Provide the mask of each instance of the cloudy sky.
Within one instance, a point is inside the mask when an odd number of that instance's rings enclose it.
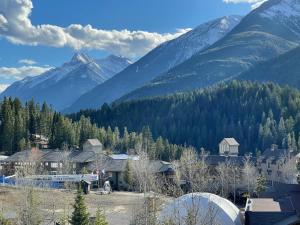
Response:
[[[43,0],[0,0],[0,91],[14,81],[19,80],[29,75],[37,75],[68,60],[76,51],[82,51],[94,57],[100,58],[110,54],[120,55],[136,59],[163,42],[174,38],[202,23],[212,19],[226,15],[246,15],[256,3],[262,0],[131,0]]]

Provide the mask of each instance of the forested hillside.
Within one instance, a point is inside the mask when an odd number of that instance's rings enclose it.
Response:
[[[227,35],[219,41],[180,64],[166,72],[158,76],[150,82],[143,86],[121,97],[120,100],[125,101],[176,93],[184,91],[190,91],[206,87],[238,78],[240,74],[267,60],[269,60],[287,52],[299,46],[300,26],[300,1],[296,0],[269,0],[264,2],[261,6],[253,10],[243,18],[241,22]]]
[[[214,153],[217,153],[218,144],[223,137],[235,137],[240,143],[241,153],[261,151],[275,143],[282,147],[300,147],[300,140],[299,136],[300,128],[300,91],[287,87],[280,87],[272,83],[262,84],[257,83],[233,81],[233,82],[205,89],[204,90],[173,95],[168,97],[163,97],[133,101],[119,104],[115,104],[111,106],[105,105],[99,110],[89,110],[83,111],[69,116],[77,121],[83,115],[91,118],[92,122],[96,123],[100,126],[117,126],[122,127],[127,126],[129,130],[133,130],[140,131],[143,127],[148,125],[152,131],[155,137],[162,136],[173,143],[191,145],[198,148],[202,147]]]
[[[105,148],[112,151],[120,153],[125,153],[133,149],[138,150],[142,149],[146,150],[151,158],[155,158],[167,160],[171,160],[179,157],[184,147],[171,144],[167,140],[160,137],[153,139],[149,127],[144,127],[140,133],[128,132],[126,127],[120,128],[116,127],[112,129],[110,126],[105,127],[98,127],[90,122],[90,120],[82,116],[75,122],[59,113],[55,112],[50,108],[45,103],[41,106],[33,101],[30,101],[23,106],[18,99],[5,98],[0,104],[0,151],[10,155],[16,152],[27,148],[34,147],[34,143],[30,138],[31,134],[36,134],[43,135],[49,138],[49,142],[50,148],[54,149],[58,148],[62,149],[66,147],[71,148],[81,147],[84,142],[89,138],[97,138],[103,143]]]
[[[289,52],[267,61],[263,62],[244,73],[239,76],[238,79],[265,82],[271,81],[280,85],[286,84],[295,87],[299,89],[300,87],[300,63],[299,65],[300,57],[300,47],[299,47]]]

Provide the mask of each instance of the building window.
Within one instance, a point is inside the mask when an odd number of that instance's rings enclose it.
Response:
[[[58,168],[58,163],[54,163],[56,162],[52,163],[51,164],[51,168]]]

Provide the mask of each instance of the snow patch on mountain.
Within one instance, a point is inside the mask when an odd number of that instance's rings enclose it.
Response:
[[[63,79],[67,77],[71,73],[77,70],[77,72],[81,78],[86,78],[89,76],[85,72],[83,67],[88,67],[89,70],[93,71],[98,78],[103,82],[122,70],[123,69],[130,65],[130,61],[124,58],[115,56],[110,56],[103,59],[95,60],[91,58],[85,54],[81,53],[76,53],[69,62],[65,63],[60,67],[55,68],[50,70],[43,74],[37,76],[31,77],[27,77],[19,82],[20,86],[25,86],[28,88],[33,88],[47,81],[48,82],[53,83],[58,82]]]
[[[240,21],[242,17],[240,16],[226,16],[221,18],[205,23],[199,26],[185,34],[176,39],[163,44],[159,47],[163,52],[167,48],[175,48],[177,49],[181,47],[182,51],[177,51],[176,56],[172,60],[168,62],[169,69],[184,61],[188,59],[198,52],[210,46],[223,37],[235,27]]]
[[[122,57],[112,56],[99,60],[90,58],[90,57],[82,53],[76,53],[69,62],[65,63],[61,66],[50,70],[40,75],[31,77],[27,77],[20,81],[15,82],[0,95],[1,97],[8,96],[17,97],[24,101],[34,98],[38,102],[46,101],[51,104],[52,104],[55,109],[59,110],[71,104],[79,97],[96,86],[102,83],[130,65],[130,61]],[[61,98],[56,97],[61,93]]]
[[[265,10],[261,14],[261,16],[269,18],[276,18],[280,17],[282,18],[299,17],[300,15],[300,0],[282,0],[277,4],[273,5],[269,8]]]

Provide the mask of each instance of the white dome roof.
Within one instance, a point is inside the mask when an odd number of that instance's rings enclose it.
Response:
[[[188,213],[190,213],[196,217],[199,224],[204,224],[204,222],[212,221],[216,224],[225,225],[242,225],[242,223],[240,215],[239,210],[233,203],[226,199],[216,195],[209,193],[192,193],[180,197],[176,199],[164,208],[161,213],[159,219],[160,223],[170,219],[177,224],[185,224]]]

